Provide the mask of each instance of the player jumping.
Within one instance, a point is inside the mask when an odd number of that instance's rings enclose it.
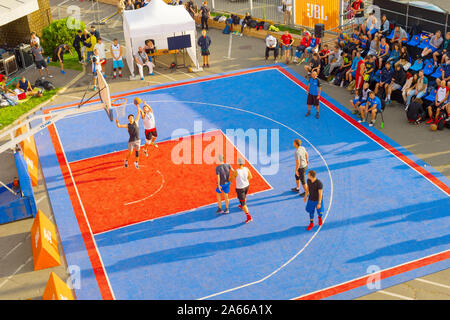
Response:
[[[158,147],[155,141],[157,137],[157,133],[154,114],[152,109],[148,104],[144,102],[143,111],[141,109],[140,111],[143,121],[145,132],[146,142],[143,149],[145,156],[148,157],[148,147],[149,145],[153,145],[154,147]]]
[[[236,178],[236,191],[240,204],[238,207],[243,210],[246,215],[247,219],[246,219],[245,223],[248,223],[252,221],[252,217],[249,213],[248,207],[246,203],[246,198],[249,188],[249,182],[252,178],[252,174],[248,168],[244,166],[245,161],[239,157],[237,161],[239,167],[233,173],[233,177]]]
[[[140,118],[141,112],[139,105],[142,101],[138,98],[134,98],[134,103],[137,109],[137,115],[135,120],[133,113],[128,115],[129,124],[120,125],[118,119],[116,119],[116,124],[118,128],[127,128],[129,135],[128,147],[128,151],[125,162],[125,167],[128,168],[128,161],[131,155],[133,150],[135,150],[136,159],[134,164],[135,164],[136,169],[139,169],[139,151],[140,147],[139,128],[138,123]]]

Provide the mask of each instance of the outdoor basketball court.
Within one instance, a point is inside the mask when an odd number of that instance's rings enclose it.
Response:
[[[148,159],[141,153],[140,169],[122,167],[129,134],[108,120],[103,109],[68,116],[35,136],[45,180],[68,265],[80,266],[82,287],[75,290],[78,299],[275,299],[310,298],[350,299],[372,292],[365,284],[379,270],[383,288],[449,267],[450,183],[447,179],[376,129],[357,123],[346,108],[322,93],[321,119],[306,118],[306,80],[283,64],[263,67],[152,87],[140,88],[132,92],[111,93],[113,99],[122,97],[128,100],[126,113],[137,113],[132,101],[137,96],[151,105],[156,118],[159,148],[150,147]],[[253,174],[248,203],[254,222],[244,225],[245,215],[237,208],[238,202],[232,186],[230,215],[216,215],[215,164],[205,161],[214,141],[219,141],[226,157],[234,159],[243,154]],[[315,170],[324,185],[324,226],[306,232],[309,219],[302,198],[290,191],[295,184],[294,176],[295,162],[292,141],[301,138],[310,156],[309,169]],[[174,163],[174,151],[182,142],[194,150],[181,164]],[[247,140],[228,134],[230,129],[256,134],[257,148]],[[48,107],[44,113],[76,107],[79,101],[69,105]],[[141,140],[145,136],[141,125]],[[126,116],[119,121],[126,124]]]

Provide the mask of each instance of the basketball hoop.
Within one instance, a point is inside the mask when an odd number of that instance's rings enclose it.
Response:
[[[126,104],[127,100],[124,98],[118,98],[111,101],[111,105],[114,109],[116,113],[117,118],[124,117],[125,117],[126,113]]]

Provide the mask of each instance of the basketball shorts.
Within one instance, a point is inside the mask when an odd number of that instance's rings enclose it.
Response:
[[[314,217],[314,213],[317,212],[318,216],[321,217],[322,217],[323,213],[323,200],[322,200],[320,209],[317,209],[317,207],[318,201],[312,201],[308,199],[305,210],[309,213],[310,217],[310,219],[313,219]]]
[[[226,183],[220,186],[221,190],[220,191],[218,186],[216,189],[216,191],[219,195],[220,194],[223,192],[223,193],[228,194],[229,192],[231,183],[229,182]]]
[[[236,191],[238,199],[243,203],[244,202],[245,204],[247,194],[249,189],[249,186],[248,186],[244,188],[236,188]]]
[[[154,129],[146,129],[145,132],[146,142],[149,143],[150,143],[153,137],[157,138],[157,132],[156,128],[152,128]]]
[[[124,67],[123,62],[122,60],[113,60],[113,69],[118,69],[116,68],[122,69]]]
[[[140,147],[140,140],[136,140],[136,141],[129,142],[128,145],[128,149],[130,152],[134,150],[139,151]]]
[[[47,66],[46,62],[44,61],[46,60],[41,60],[39,61],[35,61],[35,65],[37,69],[45,69]]]
[[[311,105],[318,106],[320,102],[319,103],[319,99],[317,95],[314,95],[308,94],[307,99],[307,105]]]
[[[307,168],[305,167],[303,168],[299,168],[297,171],[297,175],[295,175],[295,177],[297,181],[300,180],[302,185],[305,185],[306,184],[305,179],[305,173]]]

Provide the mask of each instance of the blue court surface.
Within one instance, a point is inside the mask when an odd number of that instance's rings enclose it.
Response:
[[[128,134],[108,120],[104,111],[91,112],[65,118],[35,137],[46,183],[68,265],[80,266],[81,287],[75,290],[78,299],[287,299],[300,298],[351,299],[373,292],[364,283],[366,278],[379,271],[383,288],[450,267],[450,181],[376,129],[357,123],[346,108],[325,93],[322,94],[320,120],[313,115],[305,119],[306,103],[305,79],[284,65],[278,64],[166,85],[142,88],[119,95],[128,98],[127,114],[137,112],[131,102],[135,96],[149,103],[155,113],[159,142],[172,139],[177,129],[183,128],[185,133],[194,134],[218,129],[225,133],[230,129],[255,130],[259,144],[256,152],[248,140],[230,139],[272,187],[248,197],[248,205],[254,221],[244,225],[245,216],[237,207],[237,198],[231,201],[231,215],[217,215],[215,204],[96,233],[88,218],[89,214],[73,178],[71,163],[127,149]],[[324,225],[307,232],[309,218],[302,198],[289,190],[295,186],[294,172],[295,168],[293,140],[300,138],[310,157],[309,169],[316,171],[324,186]],[[107,186],[108,172],[99,170],[98,179],[104,181],[106,187],[97,190],[106,197],[121,197],[122,193],[112,194]],[[140,180],[132,180],[135,168],[130,166],[130,179],[125,182],[139,188]],[[180,179],[178,187],[189,190],[192,185]],[[153,162],[142,157],[141,164],[151,166]],[[267,137],[267,156],[264,151],[263,137]],[[214,196],[214,190],[202,190],[206,194]],[[150,209],[153,203],[150,198],[147,203]],[[104,219],[108,219],[108,212],[103,212]],[[215,172],[211,172],[211,179],[215,180]]]

